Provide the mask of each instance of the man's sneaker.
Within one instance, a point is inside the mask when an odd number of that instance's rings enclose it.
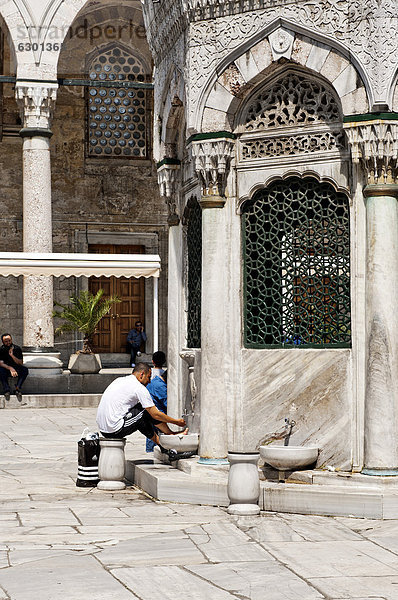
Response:
[[[168,454],[170,462],[173,462],[178,460],[190,458],[196,454],[196,451],[192,451],[178,452],[174,449],[169,449]]]
[[[5,392],[4,395],[6,401],[9,401],[10,399],[10,392]]]
[[[20,390],[18,389],[16,389],[15,392],[15,394],[17,398],[18,402],[22,402],[22,394]]]

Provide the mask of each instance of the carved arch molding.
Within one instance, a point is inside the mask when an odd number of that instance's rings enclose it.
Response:
[[[192,24],[192,36],[195,42],[192,51],[190,64],[191,74],[191,87],[196,87],[192,94],[193,103],[200,102],[200,90],[207,86],[210,82],[214,83],[213,75],[229,57],[233,60],[241,47],[243,56],[251,47],[250,40],[255,44],[264,39],[267,35],[281,26],[296,32],[306,27],[306,36],[312,39],[312,44],[330,44],[330,48],[340,49],[345,56],[352,56],[356,66],[366,85],[371,104],[388,103],[391,99],[391,88],[397,68],[396,51],[398,36],[398,18],[395,0],[370,0],[364,3],[359,0],[316,0],[303,2],[292,3],[255,10],[250,14],[246,12],[216,19],[203,21]],[[197,107],[192,105],[192,118],[197,122],[194,115]]]
[[[341,151],[346,148],[345,138],[342,126],[342,116],[340,104],[334,92],[320,81],[298,72],[290,71],[268,83],[257,91],[245,104],[239,117],[237,132],[239,139],[239,157],[241,162],[278,157],[291,157],[310,154]]]

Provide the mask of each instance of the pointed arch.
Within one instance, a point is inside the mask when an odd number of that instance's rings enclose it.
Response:
[[[360,112],[367,112],[368,108],[373,102],[373,93],[364,69],[358,60],[341,43],[320,35],[282,19],[277,19],[264,30],[237,48],[220,62],[202,90],[193,124],[196,131],[231,130],[233,117],[239,105],[259,82],[269,77],[275,68],[282,68],[287,63],[303,67],[313,73],[322,75],[335,90],[342,102],[343,114],[354,114]],[[286,52],[278,54],[271,43],[273,34],[279,31],[292,37],[292,42]]]

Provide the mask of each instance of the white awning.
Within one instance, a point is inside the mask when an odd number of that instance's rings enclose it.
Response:
[[[159,255],[133,254],[91,254],[69,253],[46,253],[2,252],[0,256],[0,276],[45,275],[58,277],[83,276],[100,276],[133,277],[137,278],[142,277],[159,277],[161,263]]]

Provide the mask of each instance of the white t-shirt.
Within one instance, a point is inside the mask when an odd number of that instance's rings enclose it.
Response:
[[[113,433],[119,430],[123,425],[123,419],[127,412],[139,402],[144,409],[155,405],[152,398],[145,386],[140,383],[134,375],[117,378],[107,387],[102,396],[100,403],[98,407],[96,420],[100,431],[106,433]]]

